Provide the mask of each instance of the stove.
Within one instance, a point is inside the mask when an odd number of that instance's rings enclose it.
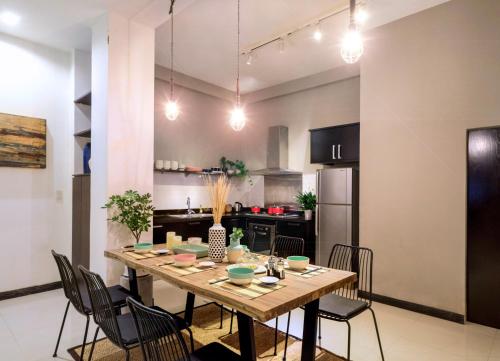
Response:
[[[295,213],[274,214],[269,214],[265,212],[257,213],[248,212],[244,214],[248,216],[260,217],[264,217],[268,218],[269,217],[279,219],[283,219],[299,217],[299,214]]]

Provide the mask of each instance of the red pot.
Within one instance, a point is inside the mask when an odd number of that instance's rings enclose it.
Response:
[[[274,210],[274,214],[276,214],[280,215],[284,214],[284,208],[282,207],[275,207]]]
[[[251,212],[254,213],[259,213],[261,212],[261,208],[257,206],[252,206],[251,208]]]
[[[268,207],[268,209],[267,213],[271,215],[275,214],[275,212],[276,208],[271,206],[272,207]]]

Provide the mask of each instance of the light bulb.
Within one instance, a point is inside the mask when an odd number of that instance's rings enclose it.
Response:
[[[363,41],[361,34],[355,29],[349,29],[342,40],[341,47],[341,55],[344,61],[349,64],[356,63],[362,55],[364,50]]]
[[[171,100],[169,100],[165,106],[165,114],[167,118],[171,121],[175,121],[180,113],[179,108],[176,102]]]
[[[229,120],[230,125],[234,131],[240,131],[245,127],[246,123],[246,116],[244,112],[243,108],[237,105],[232,111],[231,113],[230,122]]]
[[[369,15],[368,14],[366,10],[362,7],[358,7],[355,12],[354,18],[357,25],[358,24],[364,24],[368,18]]]
[[[3,11],[5,12],[0,13],[0,21],[9,26],[13,26],[17,25],[20,21],[20,16],[12,12],[8,11]]]
[[[319,24],[318,24],[315,29],[313,35],[314,40],[317,40],[315,41],[320,42],[322,39],[323,34],[322,33]]]

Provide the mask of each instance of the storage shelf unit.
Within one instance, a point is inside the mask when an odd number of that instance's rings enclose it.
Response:
[[[74,101],[75,104],[81,104],[91,106],[91,92],[88,93],[82,96]]]
[[[171,174],[173,173],[180,174],[184,174],[185,176],[194,175],[202,175],[217,176],[224,175],[224,173],[215,173],[201,172],[197,172],[178,170],[172,170],[158,169],[154,168],[154,172],[157,173],[167,173]],[[227,175],[225,176],[231,177],[232,175],[225,174]]]

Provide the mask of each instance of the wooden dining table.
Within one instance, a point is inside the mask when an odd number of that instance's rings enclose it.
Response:
[[[263,322],[268,321],[299,307],[304,306],[303,331],[301,357],[301,361],[311,361],[315,359],[319,301],[320,297],[341,288],[345,285],[356,281],[356,273],[332,269],[309,278],[289,273],[278,283],[284,287],[251,299],[211,284],[214,279],[221,279],[227,275],[226,267],[228,263],[216,263],[215,267],[206,269],[201,272],[183,275],[161,266],[170,263],[173,257],[168,255],[142,259],[136,259],[127,249],[123,249],[106,250],[104,253],[106,257],[116,260],[126,265],[128,269],[131,293],[138,298],[136,271],[141,270],[153,275],[188,292],[186,300],[185,319],[188,324],[192,323],[195,295],[201,296],[206,299],[222,304],[236,311],[238,326],[240,352],[243,359],[253,361],[257,359],[254,331],[254,319]],[[260,255],[260,261],[263,265],[267,257]],[[157,249],[165,245],[155,245]],[[206,258],[197,261],[210,260]]]

